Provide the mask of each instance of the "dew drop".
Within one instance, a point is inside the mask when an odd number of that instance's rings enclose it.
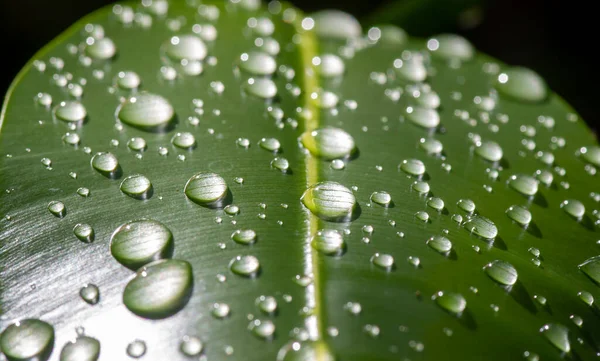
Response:
[[[432,38],[427,41],[427,47],[434,56],[447,60],[451,60],[470,61],[474,56],[475,50],[472,44],[462,36],[451,34],[442,34]]]
[[[95,361],[99,358],[100,352],[100,342],[96,339],[88,336],[80,335],[73,341],[67,342],[62,349],[60,355],[60,361]]]
[[[244,245],[249,245],[255,243],[257,238],[257,235],[255,231],[251,229],[239,229],[232,233],[231,238],[237,243]]]
[[[143,175],[137,174],[126,177],[122,182],[120,186],[121,191],[125,194],[133,198],[138,199],[146,199],[149,197],[152,190],[152,184],[148,178]]]
[[[496,88],[501,94],[515,99],[520,101],[529,102],[539,102],[546,99],[548,91],[545,81],[536,73],[529,69],[521,67],[513,67],[499,74],[496,83]]]
[[[393,270],[394,266],[394,257],[388,254],[375,253],[371,258],[371,263],[376,266],[387,271]]]
[[[279,152],[281,149],[281,145],[278,139],[274,138],[262,138],[259,142],[259,146],[263,149],[264,149],[270,152]]]
[[[128,344],[126,349],[127,355],[133,358],[140,358],[146,354],[147,348],[146,343],[142,340],[134,340],[134,341]]]
[[[278,91],[277,87],[273,80],[266,78],[250,78],[245,85],[245,89],[249,94],[265,99],[270,99],[276,96]]]
[[[581,154],[581,155],[585,161],[598,167],[600,167],[600,147],[596,146],[592,146],[588,147],[583,147],[579,150]]]
[[[249,53],[243,53],[240,58],[240,68],[248,73],[261,76],[262,75],[269,75],[273,74],[276,70],[277,64],[274,58],[270,55],[266,53],[262,52],[251,52]]]
[[[544,337],[554,346],[559,350],[566,353],[570,352],[571,348],[568,336],[569,332],[568,328],[560,324],[545,324],[540,330]]]
[[[566,213],[572,217],[577,219],[581,219],[584,216],[585,212],[585,207],[580,201],[571,199],[570,200],[566,200],[562,202],[560,206]]]
[[[443,210],[445,206],[445,202],[440,198],[432,197],[433,198],[429,198],[426,205],[438,211],[439,212]]]
[[[371,194],[370,199],[373,203],[380,205],[384,207],[389,207],[392,201],[391,195],[388,193],[384,191],[376,191]]]
[[[253,278],[257,276],[260,270],[260,262],[256,257],[249,255],[243,256],[237,256],[230,261],[229,266],[232,272],[238,275],[246,277]]]
[[[452,243],[448,238],[441,236],[433,236],[427,240],[426,244],[433,249],[438,252],[442,254],[446,254],[451,251],[452,247]]]
[[[86,284],[80,289],[79,294],[82,299],[83,300],[87,303],[91,305],[94,305],[98,303],[100,298],[100,291],[98,287],[96,285],[92,284]]]
[[[170,102],[166,99],[159,95],[144,92],[131,97],[121,104],[117,110],[118,117],[123,123],[146,130],[162,127],[168,124],[174,118],[174,109]]]
[[[267,296],[261,295],[255,301],[255,303],[262,312],[269,315],[272,315],[276,313],[278,306],[278,304],[275,298],[271,296]]]
[[[321,182],[309,187],[304,193],[301,198],[302,203],[314,214],[326,220],[335,221],[343,221],[349,219],[354,211],[357,204],[356,200],[351,190],[340,184],[335,182]]]
[[[355,17],[350,14],[337,10],[323,10],[312,14],[312,18],[314,21],[314,29],[318,36],[322,38],[333,39],[338,39],[342,40],[347,39],[354,39],[360,37],[362,33],[362,29],[360,24]]]
[[[96,39],[92,37],[87,37],[86,42],[85,53],[94,59],[104,60],[110,59],[114,57],[117,51],[116,45],[110,38],[106,38]]]
[[[119,87],[126,90],[130,90],[137,89],[142,81],[139,76],[136,72],[130,71],[120,71],[117,76],[116,82]]]
[[[150,262],[170,257],[173,246],[173,237],[171,231],[164,225],[157,221],[145,219],[128,222],[117,228],[111,237],[110,249],[113,256],[118,262],[131,269],[137,269],[145,265]]]
[[[303,133],[300,138],[302,145],[313,155],[328,160],[348,158],[355,152],[355,142],[352,136],[340,128],[327,127]]]
[[[210,207],[220,207],[222,202],[224,201],[228,193],[228,187],[224,179],[216,173],[197,173],[189,179],[185,186],[184,191],[188,198],[198,204]]]
[[[428,182],[418,180],[414,182],[413,182],[411,186],[411,189],[422,195],[427,195],[430,191],[430,186]]]
[[[63,202],[59,201],[50,201],[47,207],[50,213],[59,218],[65,217],[66,213],[66,208]]]
[[[394,70],[399,79],[407,82],[416,83],[423,82],[427,77],[427,70],[420,56],[413,56],[412,58],[404,60],[400,59],[394,60],[393,64]]]
[[[531,212],[527,209],[521,206],[513,205],[508,208],[506,212],[507,216],[512,220],[518,223],[523,226],[527,225],[531,222],[532,218]]]
[[[577,294],[580,299],[589,306],[591,307],[594,303],[594,298],[592,294],[586,291],[581,291]]]
[[[88,224],[80,223],[76,225],[75,225],[73,229],[73,232],[76,237],[81,241],[85,243],[90,243],[94,241],[95,233],[93,227]]]
[[[57,119],[67,122],[80,122],[84,120],[87,115],[87,111],[83,104],[77,101],[61,101],[54,109],[54,114]]]
[[[321,76],[325,78],[339,77],[344,74],[345,68],[345,64],[341,58],[334,54],[325,54],[318,58],[320,60],[315,64],[315,59],[313,59],[313,64],[317,65],[318,64],[317,68]]]
[[[179,132],[175,134],[171,140],[172,144],[177,147],[183,149],[191,149],[195,147],[196,145],[196,140],[193,134],[192,134],[188,132]]]
[[[503,156],[503,151],[499,144],[495,142],[491,141],[484,141],[477,144],[475,151],[477,155],[486,160],[492,162],[497,162],[501,160]]]
[[[439,114],[437,110],[428,108],[420,107],[407,107],[407,119],[414,124],[420,127],[429,129],[436,128],[440,123],[440,118]]]
[[[340,255],[344,252],[345,244],[342,234],[338,231],[333,229],[324,229],[320,230],[312,237],[311,244],[313,248],[321,253],[332,256]]]
[[[417,159],[406,159],[408,160],[403,160],[401,164],[399,165],[399,169],[408,174],[414,176],[421,176],[425,173],[426,169],[425,164],[421,161]]]
[[[254,335],[262,339],[271,340],[274,335],[276,329],[275,325],[272,321],[268,320],[262,320],[256,319],[251,321],[248,327]]]
[[[466,309],[467,303],[465,299],[461,294],[449,292],[440,291],[432,296],[432,299],[435,300],[436,304],[445,310],[451,313],[456,315],[460,315]]]
[[[495,281],[502,285],[511,286],[517,282],[518,274],[516,270],[510,263],[500,260],[496,260],[489,263],[484,266],[484,270],[489,277]]]
[[[228,304],[224,303],[214,303],[211,309],[211,313],[214,317],[218,319],[222,319],[228,317],[230,314],[230,307]]]
[[[127,146],[132,150],[135,151],[142,151],[146,149],[147,148],[147,144],[144,138],[138,137],[133,137],[127,142]]]
[[[596,256],[591,258],[590,258],[578,266],[581,271],[597,284],[600,285],[600,256]],[[593,303],[593,298],[592,301]]]
[[[116,156],[111,153],[105,152],[99,152],[94,155],[91,160],[91,164],[94,169],[105,176],[112,177],[116,176],[120,168],[120,166]]]
[[[523,175],[514,175],[510,177],[508,182],[509,186],[518,192],[526,196],[533,196],[537,193],[538,189],[538,181],[534,178],[529,176]]]
[[[488,240],[492,240],[498,235],[498,230],[495,224],[490,219],[480,216],[474,216],[466,221],[463,226],[472,233],[476,234],[478,236]]]
[[[437,155],[442,153],[443,149],[443,144],[439,140],[431,138],[421,138],[419,141],[419,145],[421,149],[422,149],[428,154]]]
[[[472,200],[468,199],[461,199],[457,202],[457,206],[462,210],[470,214],[474,212],[476,208],[476,207],[475,203]]]
[[[54,330],[51,325],[43,321],[35,319],[25,319],[10,325],[4,330],[0,336],[0,349],[5,356],[10,360],[28,360],[32,359],[47,360],[50,355],[54,342]]]
[[[180,351],[186,356],[190,357],[199,356],[202,352],[204,348],[203,342],[196,336],[189,336],[187,335],[182,338],[180,345]]]
[[[286,174],[289,170],[289,161],[285,158],[281,157],[277,157],[272,160],[270,164],[272,168],[276,169]]]
[[[207,48],[204,42],[198,37],[194,35],[183,35],[181,36],[173,36],[163,44],[163,48],[167,56],[173,60],[178,61],[184,60],[193,61],[202,61],[207,55]]]

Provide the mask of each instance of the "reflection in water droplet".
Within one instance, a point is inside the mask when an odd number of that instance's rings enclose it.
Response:
[[[81,223],[74,226],[73,231],[74,235],[81,241],[85,243],[90,243],[94,241],[95,233],[92,227],[88,224],[85,224]]]
[[[125,194],[133,198],[140,199],[147,199],[152,188],[152,185],[149,179],[143,175],[137,174],[126,177],[122,182],[120,186],[121,191]]]
[[[355,150],[355,143],[353,137],[342,129],[330,127],[326,127],[312,131],[308,131],[302,134],[300,138],[303,146],[310,151],[312,155],[328,160],[339,159],[350,157]]]
[[[351,190],[340,184],[335,182],[322,182],[311,186],[305,191],[301,198],[302,203],[314,214],[324,219],[332,221],[343,221],[350,218],[357,204],[356,200]]]
[[[429,193],[430,191],[430,184],[424,181],[418,180],[411,184],[411,189],[417,192],[421,195],[425,195]]]
[[[111,238],[110,248],[112,254],[118,262],[131,269],[137,269],[149,262],[169,257],[172,251],[173,245],[173,237],[171,231],[164,225],[157,221],[144,219],[129,222],[124,224],[115,230]]]
[[[449,312],[460,316],[465,309],[467,305],[465,298],[461,294],[449,292],[440,291],[432,296],[432,300],[435,300],[438,305],[445,310]]]
[[[100,343],[97,339],[87,336],[82,335],[77,337],[74,341],[70,341],[65,344],[60,354],[60,361],[95,361],[99,358],[100,350]]]
[[[146,149],[147,145],[147,144],[144,138],[138,137],[133,137],[128,141],[127,145],[131,150],[136,151],[142,151]]]
[[[0,336],[0,351],[10,360],[26,360],[35,359],[46,360],[50,355],[54,341],[54,330],[51,325],[43,321],[35,319],[25,319],[10,325],[4,330]]]
[[[253,278],[257,276],[260,269],[260,262],[256,257],[249,255],[243,256],[237,256],[230,261],[229,266],[232,272],[236,274],[241,276]]]
[[[142,268],[138,270],[134,278],[129,281],[123,292],[123,303],[129,310],[139,316],[154,319],[164,318],[172,315],[184,307],[190,297],[193,286],[193,282],[192,267],[188,262],[180,260],[159,260],[148,264]]]
[[[488,240],[492,240],[498,235],[498,230],[495,224],[490,220],[484,217],[480,216],[474,216],[466,221],[463,226],[472,233],[476,234],[478,236]]]
[[[559,350],[562,352],[569,353],[571,348],[568,336],[569,332],[568,328],[560,324],[546,324],[539,330],[549,342]]]
[[[173,107],[169,101],[163,97],[159,95],[144,92],[131,97],[121,104],[117,110],[119,120],[129,125],[144,129],[149,129],[161,127],[166,125],[174,118],[174,111]]]
[[[189,179],[185,186],[184,191],[187,197],[194,202],[204,206],[215,207],[219,207],[221,201],[223,201],[227,195],[228,191],[228,187],[224,179],[216,173],[197,173]]]
[[[115,176],[119,169],[119,163],[115,155],[111,153],[106,152],[99,152],[94,155],[91,160],[91,164],[94,169],[103,175],[111,177]]]
[[[496,83],[496,89],[503,95],[525,102],[539,102],[546,99],[548,91],[545,81],[536,73],[529,69],[521,67],[513,67],[499,74]]]
[[[484,266],[484,270],[488,276],[498,283],[502,285],[511,286],[517,282],[518,274],[516,270],[510,263],[500,260],[496,260],[489,263]]]
[[[345,245],[342,234],[338,231],[333,229],[324,229],[318,231],[315,236],[312,237],[311,243],[312,247],[321,253],[328,255],[339,255],[343,252]]]

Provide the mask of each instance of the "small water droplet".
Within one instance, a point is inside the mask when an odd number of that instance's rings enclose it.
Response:
[[[270,152],[280,152],[281,150],[281,145],[278,139],[274,138],[262,138],[258,143],[261,148],[266,150]]]
[[[380,205],[384,207],[389,207],[392,201],[391,195],[388,193],[384,191],[376,191],[371,194],[370,199],[373,203]]]
[[[147,199],[152,189],[152,185],[149,179],[143,175],[137,174],[126,177],[122,182],[120,186],[121,191],[125,194],[133,198],[140,199]]]
[[[439,125],[440,121],[440,117],[438,111],[434,109],[427,108],[421,107],[407,107],[407,119],[417,126],[424,128],[430,129],[435,128]]]
[[[245,245],[249,245],[255,243],[257,238],[256,232],[254,230],[250,229],[239,229],[234,232],[231,236],[232,240],[233,240],[237,243]]]
[[[100,298],[100,291],[98,287],[96,285],[92,284],[86,284],[80,289],[79,294],[82,299],[87,303],[91,305],[94,305],[98,303]]]
[[[454,314],[460,316],[465,309],[466,309],[467,303],[465,299],[461,294],[449,292],[440,291],[432,296],[433,301],[434,299],[438,306],[449,312]]]
[[[446,254],[450,252],[452,248],[452,243],[448,238],[441,236],[433,236],[427,240],[426,244],[432,248],[433,249],[442,254]]]
[[[580,201],[572,199],[570,199],[562,202],[560,206],[567,214],[577,219],[581,219],[584,216],[585,212],[585,206]]]
[[[270,99],[276,96],[278,91],[277,87],[273,80],[266,78],[249,78],[245,85],[245,89],[249,94],[265,99]]]
[[[183,149],[191,149],[195,147],[196,145],[196,140],[193,134],[192,134],[188,132],[179,132],[175,134],[171,140],[172,144],[177,147]]]
[[[581,291],[577,294],[580,299],[589,306],[591,307],[594,303],[595,300],[592,294],[586,291]]]
[[[126,349],[127,355],[133,358],[140,358],[145,355],[145,354],[147,350],[146,343],[142,340],[134,340],[134,341],[128,344]]]
[[[597,284],[600,285],[600,256],[596,256],[588,259],[578,266],[581,271]]]
[[[394,259],[391,255],[387,254],[385,254],[375,253],[371,258],[371,263],[376,266],[385,270],[388,271],[392,270],[394,267]]]
[[[87,115],[87,111],[83,104],[77,101],[62,101],[55,107],[53,111],[56,118],[63,121],[68,122],[81,122],[85,119]]]
[[[475,203],[472,200],[468,199],[461,199],[457,202],[457,206],[462,210],[470,214],[474,212],[476,208],[476,207]]]
[[[204,348],[203,342],[196,336],[191,336],[185,335],[182,339],[180,346],[180,351],[186,356],[190,357],[199,356],[202,352]]]
[[[116,177],[120,169],[120,166],[116,156],[111,153],[107,152],[99,152],[94,155],[91,160],[91,164],[94,169],[100,173],[111,178]]]
[[[76,237],[81,241],[85,243],[90,243],[94,241],[95,233],[93,229],[89,224],[80,223],[76,225],[75,225],[73,229],[73,232]]]
[[[322,10],[311,15],[314,22],[314,30],[319,37],[329,39],[337,39],[341,40],[350,39],[354,39],[360,37],[362,33],[362,28],[356,18],[350,14],[337,10]]]
[[[59,201],[51,201],[48,205],[47,207],[50,213],[57,217],[61,218],[65,216],[66,214],[66,208],[63,202]]]
[[[351,190],[340,184],[335,182],[321,182],[309,187],[304,193],[301,198],[302,203],[314,214],[324,219],[332,221],[342,221],[351,217],[357,204],[356,200]]]
[[[440,212],[444,209],[445,205],[445,202],[440,198],[433,197],[429,198],[426,205]]]
[[[185,186],[184,191],[188,198],[198,204],[210,207],[220,207],[227,197],[228,189],[226,182],[222,177],[214,173],[197,173],[189,179]]]
[[[144,138],[138,137],[133,137],[127,142],[127,146],[132,150],[135,151],[142,151],[146,149],[147,148],[147,144]]]
[[[484,141],[479,143],[478,142],[475,152],[477,155],[486,160],[492,162],[497,162],[501,160],[503,156],[503,151],[499,144],[495,142],[491,141]]]
[[[345,243],[342,235],[339,231],[332,229],[324,229],[320,230],[312,237],[311,244],[313,248],[322,253],[328,255],[339,255],[343,253],[345,247]]]
[[[243,256],[237,256],[232,259],[229,264],[229,267],[233,273],[241,276],[253,278],[257,276],[260,270],[260,262],[256,257],[249,255]]]
[[[527,226],[532,220],[532,216],[531,212],[527,209],[521,206],[513,205],[507,209],[506,213],[509,218],[523,226]]]
[[[581,155],[585,161],[598,167],[600,167],[600,147],[596,146],[591,146],[589,147],[582,147],[579,151]]]
[[[422,195],[427,195],[430,191],[430,184],[424,181],[417,180],[411,184],[411,189]]]
[[[414,56],[414,54],[411,58],[402,60],[403,59],[395,59],[393,63],[393,67],[395,72],[399,79],[406,82],[415,83],[423,82],[428,76],[427,70],[424,64],[421,56]]]
[[[262,52],[258,52],[254,51],[256,52],[243,53],[240,58],[240,68],[245,71],[252,74],[259,75],[269,75],[273,74],[276,70],[277,64],[274,58],[270,55],[266,53]]]
[[[211,307],[211,313],[215,318],[222,319],[228,317],[230,314],[230,307],[228,304],[224,303],[214,303]]]
[[[172,252],[173,244],[173,237],[171,232],[166,226],[159,222],[153,220],[143,219],[126,223],[117,228],[111,237],[110,249],[112,254],[118,262],[131,269],[137,269],[149,262],[169,257]]]
[[[262,312],[269,315],[275,314],[277,310],[278,306],[277,302],[275,298],[271,296],[267,296],[261,295],[255,301],[255,303]]]
[[[410,175],[417,176],[421,176],[426,172],[426,168],[424,163],[421,161],[417,159],[406,159],[408,160],[403,160],[401,164],[399,165],[399,169],[406,173]]]
[[[421,149],[422,149],[429,154],[436,155],[440,154],[443,150],[443,144],[439,140],[431,138],[421,138],[419,141],[419,145]]]
[[[518,274],[516,270],[510,263],[500,260],[496,260],[489,263],[484,266],[484,270],[488,276],[501,285],[510,286],[514,285],[517,281],[518,277]]]

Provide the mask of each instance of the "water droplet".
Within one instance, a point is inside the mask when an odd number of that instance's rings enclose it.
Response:
[[[78,223],[80,224],[75,225],[73,229],[73,232],[76,237],[81,241],[85,243],[90,243],[94,241],[95,233],[92,227],[88,224]]]
[[[409,256],[407,259],[408,262],[415,267],[419,267],[420,265],[420,259],[417,257],[413,256]]]
[[[251,321],[248,327],[254,335],[262,339],[271,339],[274,334],[276,329],[275,325],[272,321],[268,320],[262,320],[256,319]]]
[[[345,164],[343,160],[339,159],[333,159],[330,164],[330,168],[334,170],[342,170],[345,168]]]
[[[401,164],[399,165],[399,169],[406,173],[410,175],[417,176],[421,176],[425,173],[426,169],[426,168],[423,162],[417,159],[406,159],[408,160],[403,160]]]
[[[499,144],[495,142],[491,141],[484,141],[479,143],[478,142],[475,152],[477,155],[486,160],[492,162],[497,162],[501,160],[503,156],[503,151]]]
[[[130,71],[120,71],[117,76],[116,82],[119,87],[123,89],[130,90],[137,89],[142,81],[139,76],[136,72]]]
[[[311,93],[311,99],[313,99],[316,106],[323,109],[331,109],[336,107],[339,101],[339,97],[334,93],[329,91],[319,90],[319,91]]]
[[[120,166],[116,156],[111,153],[105,152],[99,152],[92,157],[91,162],[92,167],[100,173],[111,178],[116,176],[119,172]]]
[[[270,164],[272,168],[277,169],[286,174],[289,170],[289,161],[285,158],[281,157],[277,157],[272,160]]]
[[[54,109],[54,114],[57,119],[67,122],[80,122],[84,120],[87,115],[87,111],[83,104],[77,101],[61,101]]]
[[[274,138],[262,138],[258,143],[260,147],[270,152],[279,152],[281,149],[281,145],[278,139]]]
[[[544,100],[547,96],[548,90],[545,81],[536,73],[529,69],[521,67],[513,67],[499,74],[496,83],[496,89],[503,95],[525,102],[539,102]]]
[[[166,226],[159,222],[153,220],[143,219],[141,220],[131,221],[122,225],[112,234],[110,248],[112,254],[118,262],[131,269],[137,269],[152,261],[170,257],[173,246],[173,237],[171,232]]]
[[[439,212],[443,210],[445,206],[445,205],[444,201],[440,198],[432,197],[427,201],[427,206],[428,206],[438,211]]]
[[[580,151],[581,155],[585,161],[594,165],[598,167],[600,167],[600,147],[596,146],[592,146],[588,147],[584,147],[580,148],[579,153]]]
[[[174,118],[174,109],[170,102],[166,99],[159,95],[144,92],[128,98],[125,102],[120,105],[117,111],[118,117],[121,121],[129,125],[143,129],[147,129],[159,128],[167,125]]]
[[[484,269],[487,275],[495,281],[502,285],[511,286],[517,282],[518,274],[516,270],[510,263],[503,261],[499,260],[495,260],[485,265]]]
[[[573,323],[579,327],[582,327],[583,323],[583,319],[580,316],[576,315],[571,315],[570,318],[573,322]]]
[[[5,356],[10,360],[27,360],[34,359],[45,360],[49,358],[54,342],[54,330],[51,325],[43,321],[35,319],[25,319],[10,325],[4,330],[0,336],[0,349]]]
[[[546,324],[539,330],[549,342],[559,350],[566,353],[570,352],[571,348],[568,336],[569,332],[568,328],[560,324]]]
[[[163,48],[167,56],[173,60],[178,62],[182,60],[195,61],[202,61],[207,55],[207,48],[204,42],[198,37],[194,35],[183,35],[181,36],[173,36],[163,44]]]
[[[126,349],[127,355],[133,358],[140,358],[145,355],[145,354],[147,350],[146,343],[142,340],[134,340],[133,342],[129,343]]]
[[[392,199],[390,194],[384,191],[376,191],[371,194],[370,199],[370,200],[376,204],[386,207],[390,206]]]
[[[185,193],[188,198],[198,204],[210,207],[220,207],[228,194],[228,187],[224,179],[216,173],[197,173],[189,179],[184,188]]]
[[[41,92],[37,94],[35,98],[38,104],[45,107],[50,107],[52,103],[52,97],[50,94],[46,93],[41,93]]]
[[[435,128],[439,125],[440,121],[440,117],[438,112],[434,109],[425,108],[419,107],[407,107],[407,119],[417,126],[430,129]]]
[[[193,286],[193,282],[192,267],[188,262],[180,260],[159,260],[148,264],[142,268],[138,270],[134,278],[129,281],[123,293],[123,303],[129,310],[139,316],[154,319],[164,318],[174,314],[185,306],[190,297]]]
[[[438,306],[449,312],[454,314],[459,315],[466,309],[467,303],[465,299],[461,294],[449,292],[440,291],[432,296],[432,300],[435,300]]]
[[[428,182],[418,180],[414,182],[413,182],[411,186],[411,189],[423,195],[427,195],[430,191],[430,186]]]
[[[86,284],[80,289],[79,294],[82,299],[87,303],[91,305],[94,305],[98,303],[100,298],[100,291],[98,287],[96,285],[92,284]]]
[[[569,215],[577,219],[581,219],[584,216],[585,212],[585,207],[580,201],[571,199],[570,200],[566,200],[561,203],[560,207]]]
[[[95,361],[99,358],[100,350],[100,342],[96,339],[88,336],[80,335],[73,341],[67,342],[60,353],[60,361]]]
[[[277,310],[278,306],[277,302],[275,298],[271,296],[267,296],[261,295],[256,299],[255,303],[262,312],[266,314],[270,315],[274,314]]]
[[[532,177],[524,175],[514,175],[510,177],[508,182],[509,186],[520,193],[526,196],[533,196],[537,193],[538,189],[538,183],[536,179]]]
[[[171,140],[172,144],[179,148],[184,149],[191,149],[195,147],[196,145],[196,140],[193,134],[192,134],[188,132],[179,132],[175,134]]]
[[[550,171],[542,170],[537,170],[536,172],[536,176],[537,180],[544,184],[544,185],[548,187],[552,185],[553,179],[553,175]]]
[[[443,150],[443,144],[439,140],[431,138],[421,138],[419,141],[419,146],[428,154],[436,155],[440,154]]]
[[[446,254],[451,251],[452,247],[452,243],[448,238],[441,236],[433,236],[427,240],[426,244],[432,248],[433,249],[442,254]]]
[[[340,255],[344,252],[345,244],[342,234],[338,231],[333,229],[324,229],[318,231],[315,236],[312,237],[311,244],[313,248],[322,253],[328,255]]]
[[[547,304],[547,300],[544,296],[540,295],[534,295],[533,297],[541,306],[545,306]]]
[[[147,144],[144,138],[138,137],[134,137],[129,140],[127,144],[130,149],[134,151],[142,151],[146,149],[147,145]]]
[[[525,226],[529,224],[532,220],[532,216],[531,212],[527,209],[521,206],[513,205],[507,209],[506,213],[509,218],[521,225]]]
[[[215,318],[222,319],[228,317],[230,313],[230,307],[228,304],[224,303],[214,303],[212,306],[211,313]]]
[[[316,65],[320,75],[323,77],[328,78],[337,77],[343,75],[345,69],[345,65],[342,59],[336,55],[332,54],[326,54],[319,57],[313,59],[313,65]]]
[[[263,99],[270,99],[276,96],[278,91],[277,87],[273,80],[266,78],[250,78],[245,85],[245,88],[248,93]]]
[[[262,52],[251,52],[249,53],[243,53],[240,58],[240,68],[245,71],[252,74],[259,75],[269,75],[273,74],[276,70],[277,64],[274,58],[270,55],[266,53]]]
[[[78,145],[80,142],[80,136],[76,133],[72,133],[68,132],[62,137],[62,141],[66,144],[74,146]]]
[[[335,182],[321,182],[309,187],[304,193],[301,198],[302,203],[314,214],[324,219],[332,221],[343,221],[350,218],[357,204],[356,200],[351,190],[340,184]]]
[[[408,82],[415,83],[419,83],[424,81],[427,77],[427,70],[420,56],[414,56],[409,59],[401,60],[403,59],[395,59],[393,63],[394,70],[399,79]]]
[[[352,39],[360,37],[362,33],[362,28],[356,18],[350,14],[337,10],[323,10],[312,14],[312,18],[314,21],[314,29],[319,37],[330,39],[338,39],[343,40],[348,39]]]
[[[237,205],[228,205],[224,207],[224,209],[225,213],[231,216],[234,216],[240,213],[240,209],[239,208]]]
[[[260,262],[256,257],[249,255],[243,256],[237,256],[230,261],[229,266],[232,272],[236,274],[241,276],[253,278],[257,276],[260,270]]]
[[[237,243],[245,245],[249,245],[255,243],[257,238],[257,235],[255,231],[251,229],[239,229],[234,232],[231,236],[232,239]]]
[[[187,335],[182,338],[180,345],[180,350],[185,356],[192,357],[197,356],[201,354],[204,348],[203,342],[196,336],[189,336]]]
[[[330,127],[327,127],[303,133],[300,139],[304,147],[309,150],[312,155],[325,159],[330,160],[350,157],[355,150],[355,143],[353,137],[342,129]]]
[[[462,36],[451,34],[442,34],[432,38],[427,41],[427,47],[433,55],[446,60],[456,60],[467,61],[473,58],[475,50],[472,44]]]
[[[248,149],[250,146],[250,140],[247,138],[238,138],[236,141],[236,145],[243,148]]]
[[[376,266],[385,270],[389,271],[393,269],[394,267],[394,259],[392,255],[386,254],[375,253],[371,258],[371,263]]]
[[[457,206],[462,210],[470,214],[474,212],[476,208],[476,207],[475,203],[472,200],[468,199],[461,199],[457,202]]]
[[[498,230],[495,224],[490,220],[484,217],[480,216],[474,216],[466,221],[463,226],[472,233],[476,234],[476,235],[485,239],[492,240],[497,236]]]
[[[149,179],[143,175],[137,174],[126,177],[122,182],[120,186],[121,191],[125,194],[133,198],[140,199],[147,199],[152,189],[152,185]]]
[[[581,271],[585,274],[591,279],[599,285],[600,285],[600,256],[596,256],[591,258],[590,258],[578,266]]]
[[[61,218],[65,216],[66,214],[66,208],[63,202],[59,201],[51,201],[48,205],[47,207],[50,213],[57,217]]]
[[[111,39],[106,37],[100,39],[96,39],[92,37],[87,37],[86,42],[85,53],[94,59],[104,60],[110,59],[114,57],[117,51],[116,45],[114,43]]]
[[[589,306],[591,307],[594,303],[594,298],[592,294],[586,291],[581,291],[577,294],[580,299]]]
[[[428,222],[430,217],[428,213],[424,211],[417,211],[415,214],[415,218],[423,222]]]
[[[302,342],[296,341],[292,341],[283,346],[278,352],[276,360],[279,361],[335,361],[335,358],[328,345],[322,341],[308,341]]]

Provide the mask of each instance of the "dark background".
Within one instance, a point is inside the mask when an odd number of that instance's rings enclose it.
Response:
[[[552,1],[546,0],[467,0],[480,5],[469,6],[467,21],[447,9],[464,0],[399,0],[398,4],[412,2],[425,9],[419,15],[397,20],[412,35],[428,36],[441,31],[458,33],[466,37],[480,50],[510,64],[527,66],[535,70],[545,78],[552,89],[566,98],[596,132],[600,129],[599,111],[600,105],[600,74],[597,53],[600,46],[598,23],[595,1],[591,0]],[[18,71],[35,52],[82,16],[113,1],[107,0],[0,0],[0,50],[2,65],[0,73],[0,93],[3,94]],[[351,13],[360,19],[385,4],[391,4],[391,0],[297,0],[291,2],[308,12],[325,8],[337,8]]]

